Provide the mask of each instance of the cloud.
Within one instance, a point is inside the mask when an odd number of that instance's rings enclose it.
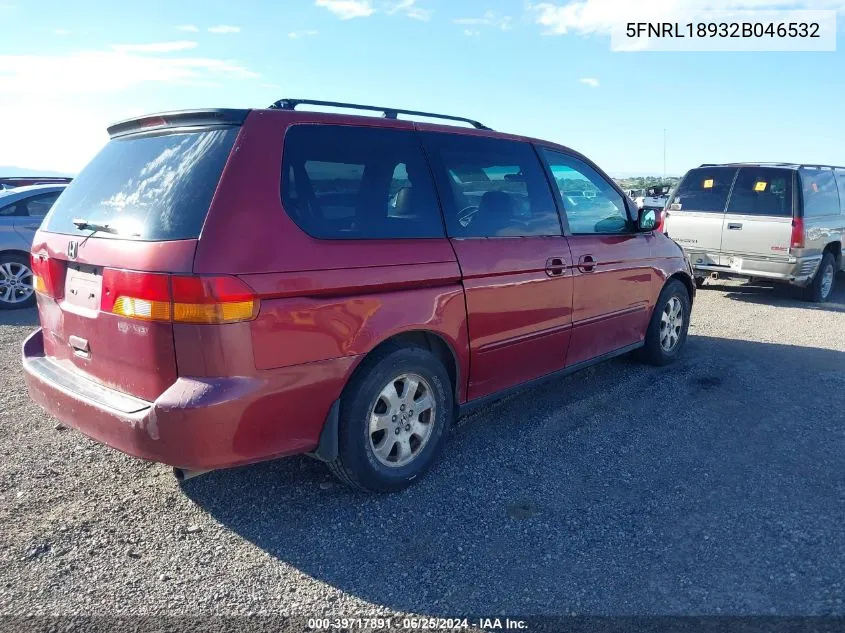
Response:
[[[400,0],[386,11],[390,15],[401,13],[412,19],[424,21],[428,21],[431,17],[431,11],[420,7],[416,6],[416,0]]]
[[[480,17],[471,17],[457,18],[452,21],[456,24],[474,26],[490,26],[498,28],[504,31],[507,31],[513,28],[513,18],[510,16],[501,16],[495,12],[491,11],[487,11]]]
[[[180,25],[175,27],[177,30],[185,32],[190,32],[194,33],[199,32],[199,28],[195,25],[191,24],[186,24],[184,25]]]
[[[367,17],[375,13],[375,11],[370,0],[315,0],[316,6],[325,8],[341,19],[346,20],[362,17]]]
[[[579,82],[592,88],[599,88],[600,84],[599,80],[595,78],[591,78],[587,77],[588,78],[583,78],[579,79]]]
[[[145,44],[127,44],[113,45],[112,49],[117,52],[122,53],[163,53],[180,51],[192,49],[197,47],[198,43],[194,41],[174,41],[170,42],[165,42]]]
[[[845,12],[845,0],[699,0],[691,10],[689,0],[639,0],[635,3],[628,0],[571,0],[563,3],[543,2],[535,4],[528,3],[528,7],[536,23],[544,27],[547,34],[561,35],[573,32],[580,35],[599,34],[609,34],[615,25],[631,21],[675,21],[692,19],[692,12],[707,10],[799,9],[837,9]]]
[[[244,80],[258,78],[258,74],[233,61],[205,57],[161,55],[155,54],[185,49],[177,47],[173,49],[172,44],[183,46],[188,43],[165,43],[146,45],[117,45],[108,50],[95,50],[79,51],[63,55],[0,55],[0,93],[20,95],[45,95],[102,94],[117,93],[145,83],[166,83],[186,85],[206,85],[217,80]]]
[[[318,35],[320,31],[311,29],[313,30],[297,31],[288,33],[288,37],[294,39],[305,37],[309,37]]]
[[[241,28],[237,26],[227,25],[217,25],[208,28],[208,32],[215,34],[222,34],[239,33],[241,30]]]
[[[71,31],[67,29],[54,29],[54,34],[58,36],[67,36],[71,34]]]

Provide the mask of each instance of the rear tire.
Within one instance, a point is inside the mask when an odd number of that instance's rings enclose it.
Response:
[[[832,253],[825,252],[815,276],[809,286],[806,287],[803,292],[803,298],[807,301],[818,303],[824,302],[828,300],[832,292],[836,277],[836,260]]]
[[[36,300],[33,288],[33,277],[30,258],[24,254],[8,253],[0,256],[0,309],[18,309],[29,308],[35,305]]]
[[[640,351],[640,356],[643,361],[658,366],[662,366],[672,362],[677,358],[686,342],[691,311],[691,303],[689,293],[684,283],[677,279],[672,279],[664,287],[655,306],[646,334],[645,345]]]
[[[426,473],[442,450],[454,415],[454,401],[448,372],[436,356],[424,348],[388,345],[367,358],[344,390],[340,407],[338,458],[328,464],[332,473],[345,484],[358,489],[373,492],[394,492],[404,489]]]

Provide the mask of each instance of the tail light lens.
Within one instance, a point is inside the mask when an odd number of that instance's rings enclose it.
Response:
[[[258,298],[246,284],[234,277],[222,276],[190,276],[147,273],[107,269],[104,273],[101,307],[103,311],[135,319],[155,321],[169,321],[185,323],[217,324],[251,320],[257,314]]]
[[[655,230],[660,233],[664,233],[666,210],[664,209],[656,212],[657,214],[657,225]]]
[[[790,248],[804,248],[805,244],[805,231],[803,218],[795,218],[792,222],[792,229],[790,243]]]
[[[43,254],[32,254],[31,256],[31,267],[33,274],[33,286],[35,291],[44,295],[55,298],[60,298],[63,292],[64,270],[63,261],[50,258]]]

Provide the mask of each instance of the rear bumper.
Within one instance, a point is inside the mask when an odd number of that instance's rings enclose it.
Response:
[[[224,468],[313,450],[318,444],[320,432],[333,402],[338,398],[357,357],[346,357],[323,362],[258,373],[254,376],[218,378],[180,378],[153,402],[144,401],[109,388],[45,356],[40,328],[23,343],[23,364],[27,385],[32,399],[52,415],[93,439],[133,456],[191,470]]]
[[[793,257],[786,259],[765,258],[743,255],[729,255],[723,254],[718,256],[708,253],[685,249],[688,258],[696,276],[706,276],[714,272],[722,275],[749,278],[758,278],[787,283],[802,287],[808,285],[815,275],[821,260],[821,255],[797,258]]]

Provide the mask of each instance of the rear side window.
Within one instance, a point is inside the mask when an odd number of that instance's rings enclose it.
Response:
[[[79,231],[73,223],[74,218],[105,224],[119,232],[116,236],[105,232],[97,233],[97,237],[112,237],[156,241],[198,238],[222,172],[239,129],[232,127],[152,135],[135,135],[111,140],[67,187],[45,218],[43,230],[56,233],[90,235],[90,230]]]
[[[713,167],[711,168],[698,168],[689,171],[678,188],[671,202],[673,211],[691,211],[723,213],[726,208],[731,187],[737,172],[737,168],[727,167]]]
[[[44,217],[49,211],[59,196],[61,192],[53,192],[51,193],[35,197],[34,197],[26,201],[26,207],[27,215],[34,217]]]
[[[791,171],[780,169],[753,167],[743,167],[739,171],[733,187],[728,208],[729,213],[748,215],[787,217],[792,217],[792,185],[793,175]]]
[[[845,170],[837,170],[835,176],[837,181],[840,201],[841,214],[845,216]]]
[[[387,239],[444,237],[444,230],[433,182],[419,142],[414,132],[382,128],[321,125],[294,125],[287,132],[285,138],[281,191],[285,210],[301,229],[313,237],[323,239]]]
[[[832,170],[827,170],[807,168],[803,168],[799,171],[802,187],[804,217],[816,217],[840,214],[840,205],[839,194]]]
[[[455,134],[427,133],[424,137],[424,142],[431,158],[443,202],[447,229],[450,237],[467,238],[473,237],[548,236],[562,235],[561,226],[549,185],[534,149],[528,143]]]

